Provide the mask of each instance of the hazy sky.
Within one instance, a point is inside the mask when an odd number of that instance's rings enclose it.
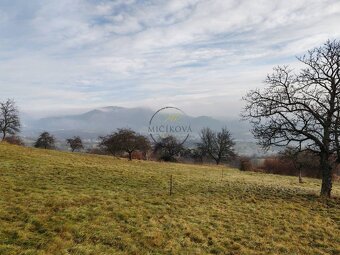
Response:
[[[154,109],[168,105],[176,106],[193,115],[238,116],[241,106],[241,97],[249,89],[261,86],[266,74],[271,71],[273,66],[280,64],[289,64],[296,66],[295,56],[323,43],[327,39],[340,38],[340,0],[152,0],[148,1],[138,0],[0,0],[0,99],[14,98],[22,111],[34,113],[58,112],[63,113],[85,108],[92,108],[111,105],[126,106],[146,106]]]

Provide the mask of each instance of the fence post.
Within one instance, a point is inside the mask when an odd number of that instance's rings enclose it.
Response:
[[[173,175],[170,175],[169,188],[169,195],[171,196],[173,193]]]

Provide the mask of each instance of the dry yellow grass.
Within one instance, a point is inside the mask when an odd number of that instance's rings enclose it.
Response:
[[[208,254],[325,254],[340,254],[340,198],[340,183],[335,183],[333,193],[336,198],[325,200],[318,198],[320,181],[306,178],[304,184],[299,184],[297,178],[247,172],[219,167],[137,161],[129,162],[123,159],[115,159],[111,157],[41,150],[0,144],[0,254],[94,254]],[[174,176],[174,196],[168,196],[168,184],[170,173]],[[222,181],[221,172],[224,168],[224,176]]]

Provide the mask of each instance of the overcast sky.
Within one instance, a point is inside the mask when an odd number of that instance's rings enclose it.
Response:
[[[21,111],[38,114],[53,114],[112,105],[132,107],[139,106],[154,108],[170,105],[179,107],[191,115],[238,116],[241,106],[241,98],[247,90],[261,86],[266,74],[271,72],[273,66],[281,64],[297,65],[295,57],[309,49],[320,45],[328,39],[340,39],[340,0],[149,0],[102,0],[0,0],[0,99],[13,98],[17,101]]]

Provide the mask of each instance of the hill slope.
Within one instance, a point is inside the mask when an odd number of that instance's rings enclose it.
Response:
[[[137,161],[129,162],[123,159],[114,159],[109,157],[32,149],[0,144],[0,254],[178,254],[339,254],[340,232],[340,199],[322,200],[315,195],[319,192],[319,180],[307,179],[305,184],[298,184],[296,178],[252,173],[245,173],[225,168],[222,180],[222,167],[214,167]],[[174,178],[175,189],[173,197],[168,195],[168,182],[170,173]],[[334,194],[340,197],[340,186],[338,182],[334,188]]]

